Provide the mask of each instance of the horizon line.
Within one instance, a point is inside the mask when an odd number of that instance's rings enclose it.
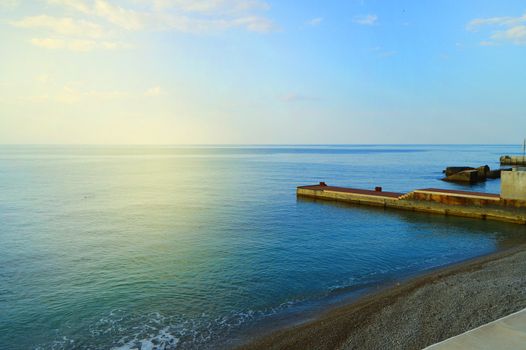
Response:
[[[199,146],[517,146],[515,145],[523,146],[523,143],[208,143],[180,143],[125,143],[0,143],[0,147],[5,146],[182,146],[186,147]]]

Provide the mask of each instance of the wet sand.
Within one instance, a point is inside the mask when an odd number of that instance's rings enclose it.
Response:
[[[420,349],[520,310],[526,307],[526,245],[514,248],[438,270],[363,298],[351,304],[336,308],[320,316],[317,320],[279,331],[244,345],[239,349]]]

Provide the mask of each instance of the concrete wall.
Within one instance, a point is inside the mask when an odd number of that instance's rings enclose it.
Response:
[[[352,193],[323,190],[316,190],[301,188],[297,188],[297,195],[328,200],[338,201],[345,202],[375,206],[385,206],[389,203],[394,202],[399,200],[396,198],[391,198],[379,196],[372,196]]]
[[[526,171],[503,171],[501,175],[501,198],[505,199],[509,199],[526,201]]]
[[[425,193],[417,191],[411,193],[411,196],[408,196],[408,199],[418,200],[425,201],[436,202],[448,205],[465,206],[472,206],[481,207],[494,206],[499,205],[500,200],[499,198],[493,199],[482,198],[478,196],[474,196],[470,197],[466,195],[457,195],[449,193]]]

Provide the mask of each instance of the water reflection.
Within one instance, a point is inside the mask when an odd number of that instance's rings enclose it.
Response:
[[[351,203],[330,201],[306,197],[297,197],[298,204],[313,204],[324,206],[347,209],[355,212],[380,214],[388,218],[395,218],[412,225],[420,225],[424,232],[428,226],[441,227],[440,234],[448,234],[456,236],[460,234],[474,237],[489,238],[494,239],[497,250],[511,248],[520,244],[526,243],[526,226],[517,224],[497,221],[476,219],[417,212],[370,206],[365,206]]]

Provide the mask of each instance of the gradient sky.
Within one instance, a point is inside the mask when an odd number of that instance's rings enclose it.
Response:
[[[526,135],[526,5],[525,1],[502,1],[486,0],[400,1],[178,0],[0,0],[0,143],[160,144],[363,143],[519,143]]]

